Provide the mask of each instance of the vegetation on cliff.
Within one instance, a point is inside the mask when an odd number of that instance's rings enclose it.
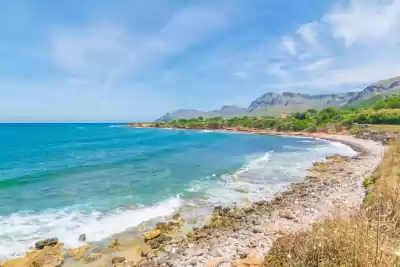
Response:
[[[171,122],[157,122],[150,125],[163,128],[165,127],[193,129],[214,129],[237,128],[270,129],[274,129],[278,131],[307,131],[311,132],[320,131],[326,131],[330,129],[338,130],[351,128],[354,123],[365,124],[400,124],[400,96],[394,96],[379,101],[368,108],[354,108],[336,109],[332,107],[325,108],[320,111],[313,109],[309,109],[304,112],[297,112],[286,116],[276,117],[235,117],[231,118],[217,117],[201,117],[189,119],[172,120]]]

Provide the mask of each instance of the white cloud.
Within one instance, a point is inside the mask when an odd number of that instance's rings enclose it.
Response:
[[[274,64],[269,64],[266,69],[266,72],[270,74],[279,78],[284,78],[286,77],[288,73],[283,69],[281,68],[285,65],[282,63],[276,63]]]
[[[240,79],[247,79],[248,77],[248,73],[241,71],[234,73],[235,76]]]
[[[320,19],[310,23],[300,25],[294,33],[286,33],[279,41],[292,55],[288,56],[283,53],[276,55],[282,59],[279,65],[270,66],[267,70],[270,75],[284,77],[279,83],[270,85],[270,89],[293,88],[292,90],[301,90],[305,91],[314,90],[334,91],[339,90],[345,91],[357,87],[361,88],[366,85],[382,79],[400,75],[400,47],[398,41],[400,41],[400,0],[389,0],[385,1],[371,0],[350,0],[347,6],[337,6],[326,14],[321,15]],[[297,36],[302,37],[293,39]]]
[[[81,78],[93,79],[97,82],[103,81],[104,82],[116,75],[121,65],[128,60],[130,60],[131,55],[130,51],[131,47],[128,36],[124,30],[115,26],[107,24],[102,24],[80,29],[66,29],[57,31],[52,35],[51,42],[51,49],[54,62],[59,69],[66,72],[67,74],[77,76]]]
[[[297,32],[304,40],[310,44],[315,45],[317,44],[317,32],[318,22],[312,22],[310,23],[301,25],[298,29]]]
[[[332,61],[332,59],[330,58],[324,58],[326,59],[321,59],[306,65],[300,68],[301,70],[310,71],[314,71],[319,70],[323,68],[328,66]]]
[[[289,53],[293,55],[296,55],[297,52],[296,43],[294,39],[290,37],[284,36],[286,37],[282,37],[281,41],[283,46],[284,46]]]
[[[199,7],[191,7],[179,10],[158,32],[141,35],[127,31],[122,27],[116,25],[104,24],[92,25],[86,28],[66,29],[60,29],[54,33],[51,39],[51,47],[54,63],[61,69],[70,74],[96,80],[100,83],[111,86],[116,80],[128,72],[131,76],[136,71],[142,71],[149,65],[165,60],[188,49],[193,45],[200,42],[204,39],[227,26],[229,19],[221,10]]]
[[[391,78],[400,75],[400,64],[396,65],[386,66],[385,65],[375,66],[377,68],[365,67],[331,70],[326,72],[321,76],[319,76],[312,78],[309,77],[306,79],[275,84],[269,84],[270,88],[275,88],[279,89],[284,88],[292,88],[296,91],[300,91],[306,89],[330,91],[329,88],[335,88],[335,90],[343,91],[347,91],[351,88],[355,88],[359,90],[364,89],[359,85],[363,86],[385,79]]]
[[[393,0],[386,2],[375,0],[352,0],[349,6],[336,10],[325,16],[324,20],[330,24],[332,31],[334,37],[339,40],[343,40],[347,46],[349,46],[355,43],[369,43],[375,41],[390,41],[395,39],[399,40],[400,12],[400,0]],[[384,39],[390,36],[389,40]]]

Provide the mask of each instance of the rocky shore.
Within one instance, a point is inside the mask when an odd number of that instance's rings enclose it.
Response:
[[[140,240],[133,241],[129,244],[114,239],[106,248],[88,245],[72,250],[62,250],[62,244],[53,240],[49,245],[41,246],[30,252],[23,258],[8,261],[1,266],[7,267],[28,266],[138,266],[205,266],[209,267],[224,266],[261,266],[264,261],[264,257],[271,247],[274,240],[284,233],[306,230],[313,223],[332,216],[347,216],[358,210],[365,195],[365,190],[362,185],[362,181],[371,174],[382,158],[384,147],[381,143],[369,140],[357,139],[353,137],[344,135],[326,135],[316,134],[311,136],[344,143],[358,151],[358,155],[352,158],[337,155],[329,157],[323,162],[314,163],[307,176],[303,182],[292,185],[290,190],[281,193],[272,201],[268,202],[263,200],[240,207],[215,207],[206,225],[200,228],[190,229],[182,217],[178,213],[168,223],[158,223],[153,231],[146,232]]]

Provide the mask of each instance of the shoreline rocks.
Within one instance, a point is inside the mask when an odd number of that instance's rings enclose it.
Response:
[[[44,248],[45,246],[49,246],[53,247],[54,246],[59,242],[58,239],[59,238],[48,238],[50,239],[40,240],[42,241],[37,241],[35,244],[35,249],[40,250]]]

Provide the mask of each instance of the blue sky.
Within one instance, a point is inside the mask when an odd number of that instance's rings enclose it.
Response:
[[[400,0],[233,0],[169,1],[165,0],[139,1],[74,0],[64,1],[42,0],[6,0],[0,2],[0,121],[43,120],[47,121],[120,120],[151,120],[168,111],[180,108],[215,109],[227,103],[247,107],[249,102],[263,93],[289,91],[308,93],[340,92],[360,89],[369,83],[382,79],[400,75]]]

